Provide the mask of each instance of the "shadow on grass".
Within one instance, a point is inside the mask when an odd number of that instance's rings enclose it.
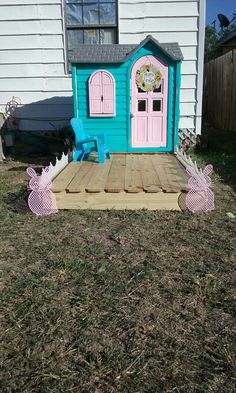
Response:
[[[44,166],[48,166],[51,162],[54,166],[56,161],[56,156],[54,155],[43,155],[45,154],[37,155],[23,155],[15,154],[14,157],[14,161],[16,161],[23,164],[22,166],[17,166],[17,170],[22,171],[26,170],[27,166],[30,165],[43,167]],[[10,170],[14,171],[16,169],[13,167],[8,170],[12,171]]]
[[[23,166],[17,166],[17,169],[16,167],[12,167],[8,169],[8,172],[16,172],[16,168],[18,173],[18,171],[21,172],[26,172],[27,166],[27,165]]]
[[[28,201],[29,191],[26,186],[22,186],[19,191],[13,192],[8,192],[7,195],[3,196],[2,200],[8,208],[10,210],[14,212],[26,212],[30,211],[29,207],[28,206]]]
[[[197,153],[197,157],[201,160],[202,160],[207,164],[212,164],[214,169],[214,172],[220,177],[222,182],[232,187],[235,192],[236,190],[236,152],[232,153],[227,153],[211,151]]]

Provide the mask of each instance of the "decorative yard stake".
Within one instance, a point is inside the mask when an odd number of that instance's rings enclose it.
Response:
[[[50,167],[47,167],[42,170],[42,175],[38,176],[33,168],[29,167],[26,171],[31,178],[29,182],[29,187],[32,191],[29,196],[28,201],[29,207],[33,213],[39,216],[42,215],[49,215],[58,212],[56,205],[56,200],[55,196],[51,190],[52,186],[50,179],[49,173]]]
[[[186,205],[191,212],[205,212],[210,211],[215,209],[214,200],[214,194],[211,189],[213,188],[213,183],[209,175],[213,170],[213,165],[207,165],[203,170],[198,168],[196,162],[192,161],[191,157],[187,157],[186,154],[180,151],[177,151],[177,157],[181,163],[185,166],[187,172],[190,177],[188,181],[189,191],[186,197]]]
[[[51,164],[47,167],[43,168],[41,175],[37,175],[34,169],[30,167],[26,169],[28,174],[31,178],[29,182],[29,188],[32,190],[29,196],[28,200],[28,204],[31,211],[38,216],[44,215],[48,215],[59,212],[56,205],[56,199],[54,193],[51,191],[52,187],[52,181],[64,168],[68,164],[71,159],[71,151],[66,156],[63,152],[61,159],[59,161],[56,157],[56,162],[55,166]]]

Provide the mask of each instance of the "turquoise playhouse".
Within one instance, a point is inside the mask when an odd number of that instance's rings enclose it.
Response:
[[[110,152],[131,153],[173,152],[178,148],[179,116],[179,97],[181,73],[181,64],[183,56],[178,43],[160,43],[151,36],[147,36],[139,45],[124,44],[90,45],[80,45],[75,49],[69,52],[69,59],[72,69],[72,74],[74,109],[74,117],[82,120],[85,133],[91,135],[105,134],[106,142]]]

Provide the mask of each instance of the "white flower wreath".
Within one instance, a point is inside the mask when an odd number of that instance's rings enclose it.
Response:
[[[155,67],[154,65],[142,65],[140,69],[136,71],[136,83],[139,88],[146,92],[151,91],[155,89],[160,87],[162,78],[162,74],[160,70]]]

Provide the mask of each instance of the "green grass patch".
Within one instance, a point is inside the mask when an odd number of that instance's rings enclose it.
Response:
[[[192,214],[187,212],[111,211],[60,211],[57,215],[37,218],[31,213],[20,213],[15,208],[17,200],[24,198],[26,177],[22,163],[1,164],[0,204],[1,236],[0,250],[2,335],[1,388],[3,392],[86,393],[234,392],[236,375],[235,318],[235,299],[236,221],[227,217],[226,213],[230,211],[235,214],[234,169],[224,157],[202,156],[196,158],[202,163],[213,163],[216,171],[214,175],[216,202],[216,210],[209,214]],[[224,160],[227,178],[222,175],[222,160]]]

